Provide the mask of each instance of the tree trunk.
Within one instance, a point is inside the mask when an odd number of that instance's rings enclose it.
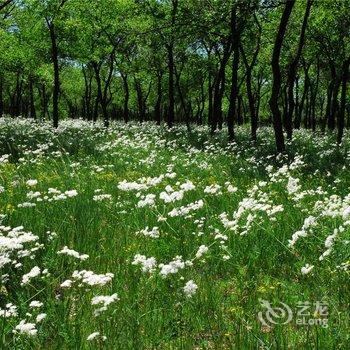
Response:
[[[33,82],[33,78],[31,77],[29,77],[29,90],[30,108],[30,117],[34,119],[36,119],[36,113],[34,99]]]
[[[93,75],[89,73],[89,77],[88,77],[86,69],[82,67],[84,79],[85,89],[83,101],[83,115],[87,120],[91,120],[93,116],[92,115],[91,96],[92,98],[92,81]]]
[[[52,56],[52,60],[54,71],[54,76],[53,99],[53,125],[56,129],[58,127],[59,115],[59,105],[58,107],[59,97],[60,85],[59,74],[58,51],[57,43],[56,38],[55,28],[53,20],[50,21],[50,20],[46,18],[47,25],[50,33],[51,42]]]
[[[230,96],[230,100],[228,113],[227,117],[228,137],[230,142],[234,141],[235,136],[234,131],[234,122],[236,115],[236,110],[237,98],[239,93],[238,84],[238,79],[239,57],[240,37],[240,33],[238,29],[237,22],[237,18],[236,7],[234,6],[231,12],[231,23],[232,41],[233,39],[232,46],[233,52],[232,71],[232,75]]]
[[[332,131],[334,131],[334,130],[336,126],[336,122],[339,105],[338,104],[338,96],[341,83],[341,79],[339,79],[335,78],[335,81],[333,85],[333,88],[331,96],[330,113],[328,119],[328,129]]]
[[[185,122],[188,130],[190,129],[189,114],[189,110],[187,110],[186,103],[180,84],[180,78],[181,72],[179,73],[175,68],[176,84],[176,88],[177,86],[178,93],[183,111],[184,115]]]
[[[98,112],[98,107],[99,103],[102,109],[103,102],[102,91],[102,87],[100,73],[101,64],[96,62],[93,62],[92,64],[95,74],[95,78],[97,86],[97,94],[95,104],[95,114],[94,121],[96,121],[99,113]],[[102,111],[104,118],[104,112],[107,110],[103,110],[105,111]]]
[[[213,109],[213,94],[212,77],[211,72],[209,72],[208,79],[208,125],[210,126],[212,125]]]
[[[316,100],[318,91],[320,74],[320,61],[318,58],[317,63],[317,67],[316,82],[313,87],[311,85],[311,93],[310,102],[312,111],[311,120],[311,126],[313,131],[315,131],[317,122],[316,121]]]
[[[302,117],[303,115],[305,102],[309,91],[310,85],[310,81],[308,73],[310,68],[311,64],[306,64],[304,60],[303,64],[304,72],[304,85],[303,94],[302,94],[300,103],[298,107],[298,112],[295,117],[294,126],[296,129],[300,129],[302,121]]]
[[[157,99],[155,107],[155,118],[157,125],[160,125],[161,123],[161,111],[162,93],[162,78],[163,74],[162,72],[157,74]]]
[[[346,101],[347,83],[349,72],[350,56],[348,59],[344,61],[342,69],[342,73],[341,92],[341,101],[340,110],[338,114],[338,128],[337,141],[338,145],[341,144],[343,136],[344,129],[345,115]]]
[[[212,122],[211,127],[211,134],[213,135],[215,131],[218,127],[218,125],[220,129],[220,121],[222,121],[222,101],[224,93],[225,85],[225,71],[227,63],[231,53],[231,44],[229,41],[225,46],[223,56],[222,60],[221,58],[219,69],[216,75],[214,83],[213,102]]]
[[[169,84],[168,87],[168,114],[167,123],[169,128],[173,127],[174,121],[174,115],[175,111],[174,110],[175,106],[174,87],[174,65],[173,48],[173,44],[167,45],[168,61]]]
[[[122,76],[124,92],[124,98],[123,115],[125,123],[128,123],[129,121],[129,106],[128,108],[129,100],[129,91],[128,78],[127,74],[123,74],[120,76]]]
[[[41,89],[40,93],[42,100],[42,114],[43,120],[45,120],[47,115],[48,115],[48,108],[47,110],[48,102],[48,98],[47,96],[45,83],[42,83],[41,85]]]
[[[140,82],[135,78],[135,87],[137,98],[139,114],[139,120],[142,124],[145,120],[145,112],[143,102],[143,93]]]
[[[3,116],[4,112],[3,94],[3,77],[0,73],[0,119]]]
[[[262,28],[256,16],[254,18],[256,23],[258,27],[258,39],[255,51],[253,57],[252,62],[249,64],[242,45],[240,46],[240,50],[246,70],[246,86],[248,98],[248,102],[250,115],[251,125],[251,137],[254,142],[257,138],[258,118],[258,111],[259,105],[255,106],[256,104],[256,99],[252,87],[252,71],[256,63],[260,48]],[[260,102],[260,91],[261,85],[259,77],[258,79],[258,87],[257,91],[258,105]]]
[[[287,87],[288,101],[288,106],[285,121],[285,126],[288,140],[291,140],[293,131],[293,114],[295,105],[294,98],[294,84],[296,77],[297,68],[304,44],[304,41],[307,24],[313,0],[307,0],[306,8],[303,20],[297,51],[289,67],[288,72],[287,84],[288,88]]]
[[[279,27],[274,46],[272,59],[271,63],[273,75],[273,82],[271,98],[270,97],[269,103],[273,118],[273,124],[275,135],[276,146],[277,152],[285,152],[285,146],[282,123],[281,114],[278,104],[279,97],[281,84],[281,75],[279,61],[284,37],[286,30],[287,25],[294,5],[296,0],[290,0],[286,2],[284,10],[281,19]]]

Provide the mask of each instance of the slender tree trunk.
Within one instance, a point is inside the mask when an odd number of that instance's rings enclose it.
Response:
[[[109,56],[109,67],[108,74],[106,79],[104,79],[104,88],[102,94],[102,96],[101,105],[103,113],[104,125],[107,129],[110,126],[109,115],[107,108],[112,98],[112,93],[111,95],[110,87],[113,75],[114,67],[115,56],[116,46],[114,46],[112,51]]]
[[[349,74],[350,57],[344,61],[342,69],[342,73],[341,92],[341,101],[340,110],[338,114],[338,128],[337,141],[338,145],[341,144],[343,136],[345,119],[346,100],[347,86],[347,82]]]
[[[329,85],[328,94],[327,106],[326,113],[326,123],[329,130],[334,130],[336,122],[335,115],[338,92],[339,91],[337,87],[338,83],[338,79],[336,69],[335,63],[331,60],[330,59],[329,66],[330,64],[331,81]]]
[[[30,108],[30,117],[34,119],[36,119],[36,113],[34,99],[33,79],[32,77],[29,77],[29,90]]]
[[[232,75],[230,96],[230,100],[228,113],[227,117],[228,137],[229,141],[233,142],[235,137],[234,130],[234,123],[236,115],[236,110],[237,98],[239,94],[238,83],[239,54],[240,40],[240,35],[237,24],[237,17],[236,8],[234,5],[231,11],[231,23],[232,41],[233,39],[232,46],[233,52],[232,71]]]
[[[271,110],[273,118],[273,125],[275,134],[276,148],[278,152],[285,152],[285,145],[283,132],[283,128],[280,109],[279,108],[278,103],[280,92],[281,82],[281,78],[280,65],[279,63],[282,45],[287,26],[293,7],[295,3],[295,0],[290,0],[286,2],[284,10],[281,19],[279,27],[274,46],[272,59],[271,63],[273,75],[273,79],[272,92],[271,97],[269,103]]]
[[[296,76],[295,81],[295,104],[294,106],[295,116],[297,116],[299,112],[299,76]],[[294,120],[295,122],[295,117]]]
[[[220,130],[220,121],[222,121],[222,101],[224,93],[225,85],[225,71],[227,63],[231,54],[231,44],[229,41],[225,46],[223,56],[220,63],[219,69],[216,75],[214,83],[213,100],[213,109],[211,129],[211,134],[213,135],[218,126]]]
[[[313,3],[313,0],[307,0],[306,8],[305,12],[298,45],[297,51],[290,65],[289,65],[287,82],[288,106],[285,121],[285,126],[288,140],[291,140],[293,131],[293,114],[295,105],[294,98],[294,84],[296,77],[297,68],[304,44],[304,41],[307,24],[310,13],[311,7]]]
[[[83,117],[87,119],[87,120],[91,120],[93,116],[92,115],[91,101],[92,93],[92,81],[93,75],[91,74],[90,73],[88,78],[87,69],[83,67],[82,67],[84,79],[85,89],[83,101]]]
[[[0,4],[0,11],[2,10],[7,6],[11,4],[14,0],[6,0]]]
[[[316,102],[319,84],[320,72],[320,62],[318,58],[317,63],[317,70],[316,81],[315,85],[311,88],[311,99],[310,101],[312,110],[311,123],[312,130],[315,131],[317,122],[316,121]]]
[[[213,91],[212,80],[212,76],[211,72],[209,72],[208,77],[208,125],[210,126],[212,125],[213,111]]]
[[[329,130],[334,131],[336,126],[337,115],[339,106],[338,103],[338,96],[341,83],[341,77],[340,79],[336,78],[336,80],[333,86],[333,88],[331,100],[331,105],[330,112],[328,120],[328,126]]]
[[[254,142],[257,138],[258,118],[258,111],[259,105],[256,106],[256,101],[255,95],[252,88],[252,73],[253,69],[256,64],[257,59],[260,49],[261,38],[262,28],[256,16],[254,18],[256,23],[258,27],[258,38],[256,48],[253,57],[252,62],[249,64],[242,45],[240,46],[240,50],[246,70],[246,87],[248,98],[248,102],[250,115],[251,125],[251,137]],[[258,87],[256,95],[258,100],[260,104],[260,93],[261,83],[258,77]]]
[[[135,87],[137,98],[139,114],[139,120],[142,124],[145,120],[145,113],[143,99],[143,93],[141,85],[141,84],[135,77]]]
[[[102,85],[101,81],[100,72],[101,64],[96,62],[93,62],[92,64],[95,74],[95,78],[97,86],[97,93],[95,105],[95,116],[94,121],[96,121],[98,116],[98,106],[100,103],[101,109],[103,105],[102,89]],[[103,116],[104,117],[105,110],[102,110]]]
[[[201,84],[201,91],[200,106],[198,119],[197,121],[198,125],[202,125],[203,123],[203,114],[205,106],[205,98],[206,98],[204,90],[204,78]]]
[[[45,120],[48,115],[47,110],[48,102],[48,98],[47,96],[45,83],[42,83],[41,86],[42,105],[42,112],[43,120]]]
[[[190,129],[189,112],[189,110],[187,110],[186,103],[183,92],[180,85],[180,77],[181,71],[179,74],[175,68],[176,84],[176,85],[178,92],[178,93],[183,111],[184,115],[185,122],[188,130]]]
[[[174,110],[175,106],[174,87],[174,63],[173,48],[173,44],[171,44],[167,46],[168,58],[168,71],[169,75],[168,90],[168,114],[167,123],[169,128],[173,127],[174,121],[174,115],[175,111]]]
[[[322,124],[322,132],[325,132],[329,117],[331,109],[332,94],[333,88],[333,81],[332,79],[327,88],[327,97],[326,104],[325,113]]]
[[[22,103],[21,105],[22,97],[22,79],[19,71],[17,74],[16,85],[13,96],[13,116],[15,117],[20,115],[21,113],[21,109]]]
[[[255,96],[256,104],[256,118],[258,122],[259,120],[260,109],[261,99],[261,91],[263,80],[262,76],[259,76],[258,79],[257,89],[254,95]]]
[[[57,43],[56,39],[55,26],[53,20],[50,20],[46,18],[47,25],[49,29],[51,41],[52,59],[53,66],[54,72],[54,76],[53,99],[53,125],[56,129],[58,127],[59,115],[59,108],[58,104],[59,100],[60,82],[59,74],[58,51]]]
[[[161,111],[162,93],[162,79],[163,73],[161,72],[157,74],[157,99],[155,107],[155,118],[157,125],[160,125],[161,123]]]
[[[1,118],[4,114],[4,110],[3,95],[3,77],[1,73],[0,75],[0,116]]]
[[[304,72],[304,85],[303,94],[302,94],[300,103],[298,106],[298,112],[295,117],[294,125],[295,129],[300,129],[302,121],[302,117],[303,115],[305,102],[307,98],[310,86],[310,81],[308,73],[310,68],[311,64],[307,64],[304,60],[303,64]]]
[[[93,117],[93,121],[94,123],[97,122],[99,114],[99,99],[98,92],[95,98],[94,109]]]
[[[129,91],[128,78],[127,74],[123,74],[120,76],[122,76],[124,92],[124,99],[123,114],[125,123],[128,123],[129,121]]]

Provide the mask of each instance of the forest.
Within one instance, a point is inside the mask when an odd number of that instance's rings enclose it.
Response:
[[[344,127],[350,126],[350,107],[347,88],[350,60],[350,4],[348,0],[307,0],[303,1],[257,0],[228,1],[218,0],[176,0],[168,1],[146,0],[101,1],[71,0],[53,1],[5,1],[1,4],[0,71],[0,114],[50,120],[57,126],[60,119],[77,118],[96,121],[101,118],[107,128],[111,120],[128,120],[166,122],[170,128],[177,123],[185,123],[190,130],[192,124],[208,125],[211,133],[227,127],[229,141],[235,140],[235,125],[250,124],[252,140],[256,140],[259,125],[273,125],[278,153],[285,150],[285,131],[287,140],[292,139],[294,129],[304,128],[337,131],[336,141],[341,144]]]
[[[89,350],[225,350],[350,349],[350,86],[350,0],[0,0],[0,350],[74,349]]]

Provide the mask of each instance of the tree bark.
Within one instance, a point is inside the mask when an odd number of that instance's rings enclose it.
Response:
[[[174,110],[175,106],[174,87],[174,64],[173,47],[173,43],[172,43],[167,46],[168,60],[168,71],[169,75],[168,90],[168,114],[167,123],[169,128],[173,127],[174,121],[174,116],[175,112]]]
[[[305,102],[306,102],[309,91],[310,85],[310,81],[309,74],[308,74],[311,64],[307,64],[304,60],[303,64],[304,72],[304,87],[303,92],[298,110],[298,114],[296,115],[295,122],[295,128],[298,129],[301,127],[302,120],[304,109]]]
[[[4,109],[3,96],[3,77],[1,73],[0,75],[0,117],[2,117],[4,113]]]
[[[13,2],[15,0],[6,0],[0,4],[0,11],[2,10],[7,6]]]
[[[99,113],[98,112],[98,105],[100,105],[102,109],[103,102],[102,89],[101,77],[100,76],[101,63],[93,62],[92,61],[92,65],[95,73],[95,78],[97,86],[97,93],[95,105],[95,114],[94,121],[96,121]],[[103,115],[104,117],[104,113],[103,111]]]
[[[255,105],[256,104],[255,97],[253,93],[252,84],[252,73],[253,69],[256,64],[257,59],[260,48],[261,36],[262,28],[256,16],[254,16],[255,21],[258,27],[258,39],[251,63],[249,64],[242,45],[240,47],[241,54],[246,70],[246,85],[250,115],[251,123],[251,137],[254,142],[257,138],[258,118],[258,113],[257,109]],[[260,96],[260,85],[258,88],[258,93]]]
[[[337,140],[337,144],[340,145],[342,141],[344,130],[345,116],[346,102],[347,82],[349,74],[350,57],[343,62],[342,72],[341,93],[341,101],[340,110],[338,114],[338,129]]]
[[[236,6],[233,6],[231,13],[231,22],[232,44],[233,53],[232,70],[232,75],[230,95],[230,100],[228,113],[227,117],[228,137],[230,142],[234,141],[235,136],[234,131],[234,123],[236,115],[236,111],[237,99],[239,93],[238,84],[238,78],[239,58],[240,36],[240,32],[237,25],[237,11]]]
[[[55,29],[54,21],[46,18],[47,25],[50,33],[51,42],[52,60],[54,72],[54,76],[53,99],[53,125],[56,129],[58,127],[59,115],[59,108],[58,104],[59,100],[60,82],[59,74],[58,51],[56,36]]]
[[[213,135],[215,131],[221,125],[219,125],[222,120],[222,101],[224,93],[225,85],[225,71],[227,63],[231,54],[231,43],[229,40],[225,45],[222,60],[221,58],[219,69],[216,75],[214,83],[213,100],[212,122],[211,125],[211,134]]]
[[[29,77],[29,90],[30,108],[30,117],[34,119],[36,119],[36,113],[34,99],[33,79],[32,77]]]
[[[307,24],[310,13],[311,7],[313,3],[313,0],[307,0],[306,8],[304,16],[300,35],[299,40],[297,51],[290,65],[289,65],[287,82],[288,106],[285,121],[285,126],[288,140],[291,140],[293,132],[293,114],[295,105],[294,98],[294,84],[296,77],[297,68],[304,44],[304,41]]]
[[[162,93],[162,79],[163,73],[161,72],[157,74],[157,99],[155,107],[155,118],[157,125],[160,125],[161,123],[161,111]]]
[[[275,136],[276,146],[277,152],[285,152],[285,146],[281,116],[281,113],[278,105],[279,95],[280,95],[281,79],[280,65],[279,62],[283,41],[287,26],[293,7],[295,3],[295,0],[290,0],[286,2],[284,10],[281,19],[277,35],[275,41],[271,63],[273,75],[273,82],[271,98],[270,97],[269,103],[273,118],[273,124]]]
[[[127,74],[121,74],[123,82],[124,94],[124,98],[123,115],[125,123],[128,123],[129,121],[129,106],[128,108],[129,102],[129,91],[128,78]]]

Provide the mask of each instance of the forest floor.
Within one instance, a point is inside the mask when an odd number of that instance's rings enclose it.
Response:
[[[102,126],[78,121],[64,121],[56,131],[47,124],[36,124],[27,120],[0,119],[0,179],[1,349],[333,349],[350,349],[349,287],[350,255],[350,133],[346,134],[342,146],[335,146],[335,135],[324,135],[303,130],[297,131],[286,155],[275,157],[272,129],[261,127],[257,144],[250,141],[248,128],[237,128],[237,143],[227,145],[224,130],[209,138],[206,127],[195,127],[189,134],[183,126],[170,130],[150,124],[113,124],[107,132]]]

